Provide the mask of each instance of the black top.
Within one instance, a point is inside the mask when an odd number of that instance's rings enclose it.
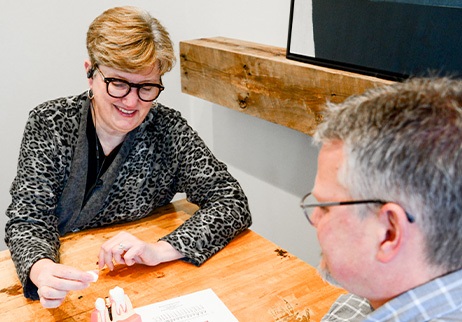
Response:
[[[111,151],[109,155],[105,155],[101,144],[97,135],[92,116],[92,108],[88,109],[87,122],[87,128],[86,132],[88,143],[88,166],[86,187],[85,194],[85,198],[82,207],[85,205],[94,188],[102,185],[100,178],[109,167],[119,152],[122,143],[117,146]]]

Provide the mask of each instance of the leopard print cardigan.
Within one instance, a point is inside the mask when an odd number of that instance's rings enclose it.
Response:
[[[69,232],[140,219],[146,216],[155,208],[169,203],[177,192],[185,192],[189,201],[198,205],[199,209],[192,217],[170,234],[162,238],[184,255],[184,260],[199,266],[226,245],[237,235],[251,225],[251,218],[246,197],[238,182],[231,176],[224,164],[216,159],[196,132],[192,130],[180,113],[160,104],[152,108],[144,121],[139,127],[128,134],[116,158],[102,177],[104,183],[101,188],[96,190],[82,208],[88,162],[88,143],[86,139],[86,118],[90,104],[87,94],[83,94],[57,99],[42,103],[30,112],[21,145],[17,173],[10,190],[12,201],[6,212],[9,219],[6,225],[5,240],[9,248],[26,297],[38,300],[37,289],[28,277],[31,266],[39,259],[48,258],[59,263],[59,237]]]

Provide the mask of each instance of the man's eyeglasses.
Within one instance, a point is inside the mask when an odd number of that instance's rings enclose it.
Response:
[[[122,98],[128,95],[132,88],[136,88],[139,99],[145,102],[151,102],[155,100],[160,94],[160,92],[164,90],[164,86],[162,84],[150,83],[135,84],[121,79],[115,78],[106,78],[99,68],[96,65],[95,68],[101,75],[103,80],[106,84],[107,93],[112,97],[117,98]]]
[[[307,219],[311,225],[314,225],[313,220],[314,209],[317,207],[324,207],[339,206],[361,204],[367,204],[371,203],[380,204],[385,204],[390,202],[378,199],[355,200],[351,201],[330,202],[322,203],[318,203],[314,196],[310,192],[304,196],[301,201],[300,206],[302,208]],[[411,223],[415,222],[415,217],[407,212],[405,211],[406,216],[409,222]]]

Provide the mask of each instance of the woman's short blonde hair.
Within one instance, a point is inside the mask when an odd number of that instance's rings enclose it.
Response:
[[[173,46],[168,33],[156,18],[152,17],[147,11],[134,7],[127,6],[111,8],[105,11],[92,22],[87,33],[87,41],[86,41],[89,58],[93,66],[98,64],[103,65],[123,71],[130,72],[138,72],[147,68],[158,65],[161,75],[171,70],[175,62]]]

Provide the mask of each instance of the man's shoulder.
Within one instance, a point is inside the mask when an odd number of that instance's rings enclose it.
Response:
[[[343,321],[356,322],[363,321],[366,316],[373,311],[373,310],[369,303],[365,298],[349,293],[347,294],[343,294],[334,302],[329,311],[321,320],[323,322]]]
[[[389,301],[372,313],[368,317],[365,321],[462,321],[462,270],[459,270],[436,278],[403,293]]]

